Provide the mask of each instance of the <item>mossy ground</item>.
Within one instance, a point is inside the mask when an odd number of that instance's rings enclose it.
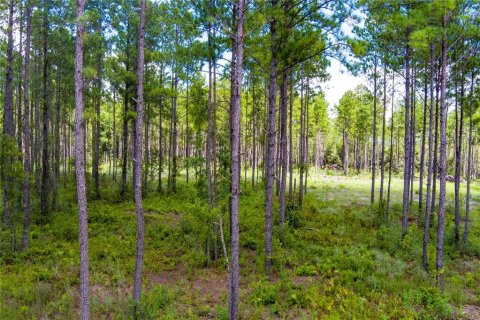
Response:
[[[240,310],[243,319],[450,319],[475,316],[480,307],[480,217],[477,206],[473,206],[470,240],[467,251],[453,243],[453,184],[448,183],[448,191],[445,260],[445,293],[435,290],[435,216],[433,222],[429,252],[429,274],[421,268],[422,230],[417,227],[417,203],[412,204],[409,232],[402,241],[400,226],[402,183],[398,178],[393,180],[391,223],[386,225],[383,211],[369,206],[370,181],[368,176],[343,177],[322,172],[309,178],[309,188],[302,211],[289,204],[287,215],[288,225],[284,230],[274,227],[274,272],[269,280],[264,275],[264,195],[262,186],[243,188],[240,202],[241,244],[240,258],[241,274]],[[222,199],[218,210],[209,211],[193,182],[189,185],[182,181],[177,194],[157,193],[153,182],[144,200],[146,235],[143,291],[141,312],[143,319],[227,319],[227,275],[220,242],[217,243],[220,259],[207,259],[206,250],[213,252],[213,224],[222,214],[228,243],[227,198]],[[34,211],[30,245],[27,250],[14,252],[10,249],[12,233],[2,231],[0,277],[0,318],[5,319],[78,319],[78,254],[76,198],[74,184],[61,188],[59,212],[52,213],[47,223],[39,224],[38,214]],[[102,200],[89,200],[89,246],[92,319],[130,319],[132,311],[131,296],[135,254],[136,224],[133,201],[118,201],[118,185],[104,178],[103,184],[111,187],[102,190]],[[473,202],[480,202],[480,185],[473,184]]]

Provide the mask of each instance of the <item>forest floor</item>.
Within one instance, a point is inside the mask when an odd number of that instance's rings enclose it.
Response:
[[[288,228],[274,227],[274,272],[269,280],[264,275],[264,195],[262,186],[243,188],[240,209],[241,238],[240,263],[240,314],[243,319],[480,319],[480,209],[475,205],[472,211],[470,241],[466,251],[454,244],[453,211],[453,183],[448,183],[445,260],[445,293],[440,293],[435,287],[435,227],[431,227],[429,253],[429,274],[422,269],[422,228],[417,227],[417,203],[412,204],[408,236],[401,240],[401,213],[402,180],[395,178],[392,184],[392,207],[390,225],[385,225],[385,212],[370,207],[370,178],[366,176],[345,177],[331,172],[322,172],[309,178],[309,186],[302,211],[290,203],[287,214]],[[193,183],[188,185],[181,181],[177,194],[155,193],[153,183],[144,200],[146,235],[143,291],[141,311],[144,319],[227,319],[227,275],[220,240],[217,244],[219,259],[207,259],[206,250],[213,254],[212,225],[219,215],[223,215],[224,229],[228,234],[228,197],[221,197],[219,209],[210,211]],[[78,255],[76,196],[73,184],[67,184],[66,189],[61,188],[60,211],[52,213],[48,223],[32,225],[30,246],[27,250],[15,252],[8,249],[12,235],[4,230],[1,235],[0,290],[0,319],[78,319]],[[102,181],[112,187],[102,190],[102,200],[89,200],[89,246],[92,319],[131,319],[131,296],[135,254],[136,224],[133,201],[118,202],[118,190],[112,181]],[[474,183],[472,203],[480,203],[480,185]],[[40,220],[35,211],[33,221]]]

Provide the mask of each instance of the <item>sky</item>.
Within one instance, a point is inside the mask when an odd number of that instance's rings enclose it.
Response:
[[[327,69],[328,74],[330,75],[330,79],[321,85],[326,99],[329,104],[329,107],[332,108],[340,99],[346,91],[354,89],[357,85],[361,84],[364,79],[360,77],[352,75],[339,61],[335,59],[330,60],[331,65]]]

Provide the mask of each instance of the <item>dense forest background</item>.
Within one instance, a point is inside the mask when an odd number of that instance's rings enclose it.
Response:
[[[1,28],[0,85],[2,132],[0,141],[2,217],[1,224],[0,315],[1,319],[98,319],[218,318],[433,319],[480,318],[479,140],[480,136],[480,1],[472,0],[245,1],[201,0],[182,1],[112,0],[4,0],[0,2]],[[326,101],[328,66],[336,59],[364,82],[332,105]]]

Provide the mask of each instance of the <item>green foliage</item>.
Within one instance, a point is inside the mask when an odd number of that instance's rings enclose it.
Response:
[[[270,283],[267,279],[260,279],[260,280],[252,284],[252,293],[250,296],[250,302],[255,305],[266,305],[273,304],[277,301],[279,292],[279,288],[274,284]]]
[[[292,206],[288,209],[298,216],[299,225],[289,222],[285,229],[274,228],[274,272],[270,280],[263,277],[264,257],[263,192],[252,192],[250,185],[242,194],[240,215],[241,231],[241,276],[246,290],[242,290],[241,308],[247,318],[308,318],[322,315],[330,319],[453,319],[463,305],[478,303],[478,261],[471,256],[454,254],[454,248],[447,246],[445,280],[448,285],[444,294],[432,288],[433,274],[427,274],[421,267],[421,231],[412,226],[408,235],[401,241],[400,208],[392,205],[391,224],[387,226],[378,223],[378,215],[357,201],[369,192],[369,180],[360,177],[338,180],[312,177],[310,182],[317,187],[308,190],[302,211]],[[228,198],[220,199],[219,209],[209,210],[205,200],[198,198],[195,186],[180,181],[177,194],[158,194],[151,191],[144,200],[146,232],[144,287],[140,311],[144,319],[168,319],[213,317],[223,319],[227,316],[226,270],[219,240],[220,259],[213,261],[213,224],[222,214],[225,241],[229,250]],[[7,302],[0,305],[0,313],[11,319],[31,319],[44,315],[66,319],[78,317],[75,293],[79,285],[78,268],[77,211],[69,205],[75,197],[75,184],[68,183],[66,189],[60,189],[60,207],[68,209],[55,213],[47,225],[32,224],[30,248],[20,252],[2,252],[0,274],[0,299]],[[108,313],[119,319],[129,319],[131,315],[130,291],[134,266],[136,226],[133,202],[112,203],[108,200],[89,201],[89,247],[92,293],[92,316],[99,318]],[[472,249],[478,247],[478,237],[474,231],[470,240]],[[401,188],[401,180],[393,179],[392,189]],[[429,254],[435,259],[433,243]],[[474,211],[472,219],[474,225],[478,214]],[[475,187],[473,195],[477,197],[479,188]],[[104,190],[104,195],[114,191]],[[207,256],[207,241],[210,252]]]
[[[299,276],[314,276],[318,275],[318,273],[315,266],[311,265],[304,265],[298,268],[297,267],[296,274]]]
[[[437,288],[422,288],[419,290],[413,290],[409,291],[404,294],[403,298],[405,302],[413,307],[419,308],[418,313],[418,319],[439,319],[437,318],[446,319],[453,318],[453,309],[448,303],[447,299],[443,296]]]

